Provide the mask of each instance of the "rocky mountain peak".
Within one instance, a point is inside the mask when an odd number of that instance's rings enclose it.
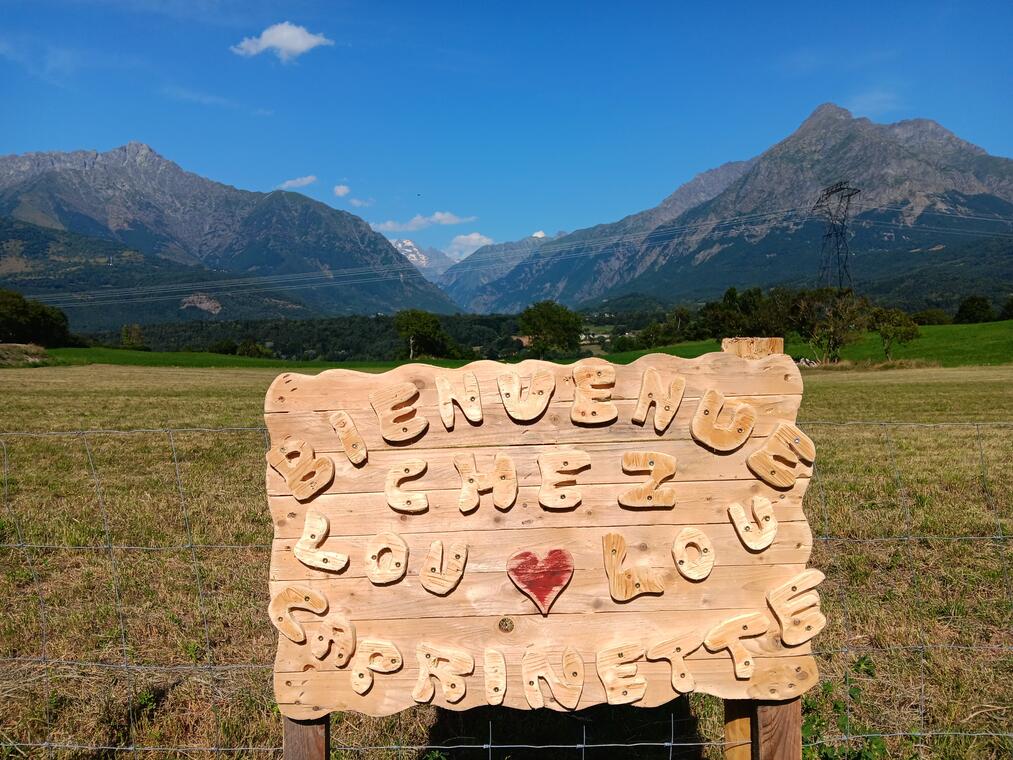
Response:
[[[852,121],[855,118],[851,112],[842,107],[830,102],[827,102],[820,105],[804,120],[799,129],[814,128],[823,129],[834,122]]]

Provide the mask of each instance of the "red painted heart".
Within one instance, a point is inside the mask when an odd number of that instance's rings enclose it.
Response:
[[[572,555],[566,549],[552,549],[541,560],[532,551],[521,551],[508,559],[507,574],[520,591],[532,599],[543,616],[547,614],[556,599],[569,582],[573,574],[574,568]]]

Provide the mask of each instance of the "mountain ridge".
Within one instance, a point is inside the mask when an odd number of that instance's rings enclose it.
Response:
[[[440,312],[454,312],[458,307],[399,254],[388,241],[359,217],[299,194],[278,189],[267,193],[239,189],[189,172],[142,143],[133,142],[106,152],[35,153],[0,157],[0,215],[45,227],[115,241],[148,254],[188,265],[267,278],[306,276],[325,283],[318,288],[300,288],[298,299],[321,313],[388,312],[408,305]]]
[[[506,274],[483,284],[468,301],[481,311],[515,311],[545,297],[574,305],[632,292],[690,298],[712,297],[729,286],[768,286],[789,281],[811,282],[816,277],[823,224],[811,214],[812,204],[822,188],[846,177],[863,190],[855,205],[853,242],[863,251],[887,254],[922,247],[955,245],[954,239],[937,230],[940,214],[949,216],[944,222],[951,225],[960,214],[964,233],[983,236],[1011,232],[1009,204],[1013,202],[1013,160],[992,156],[931,120],[915,119],[885,125],[855,117],[839,106],[823,103],[793,133],[742,165],[717,193],[644,232],[629,234],[618,241],[601,236],[602,225],[580,230],[524,259]],[[876,280],[875,260],[865,275]]]

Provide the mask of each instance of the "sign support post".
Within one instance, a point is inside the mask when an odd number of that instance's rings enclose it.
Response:
[[[294,720],[284,716],[283,731],[283,754],[284,760],[328,760],[330,753],[330,714],[325,715],[309,720]]]

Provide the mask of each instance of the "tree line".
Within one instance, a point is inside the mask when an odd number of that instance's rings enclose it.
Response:
[[[124,325],[121,330],[78,338],[70,333],[65,313],[12,291],[0,290],[0,342],[37,343],[47,347],[90,344],[163,351],[187,350],[296,360],[363,361],[438,358],[465,359],[573,358],[588,354],[586,323],[608,327],[608,334],[599,342],[603,349],[616,352],[647,349],[687,341],[713,339],[738,335],[801,337],[821,361],[838,361],[842,348],[869,330],[879,333],[886,358],[891,360],[894,348],[917,338],[919,325],[980,322],[1013,319],[1013,296],[997,312],[984,296],[968,296],[960,304],[955,316],[936,308],[913,313],[877,305],[848,289],[826,288],[799,290],[783,288],[738,290],[730,287],[721,298],[693,308],[680,306],[667,310],[658,303],[627,297],[607,310],[601,308],[579,313],[551,301],[538,302],[517,315],[438,315],[411,308],[393,315],[345,316],[318,319],[172,323],[157,325]]]

